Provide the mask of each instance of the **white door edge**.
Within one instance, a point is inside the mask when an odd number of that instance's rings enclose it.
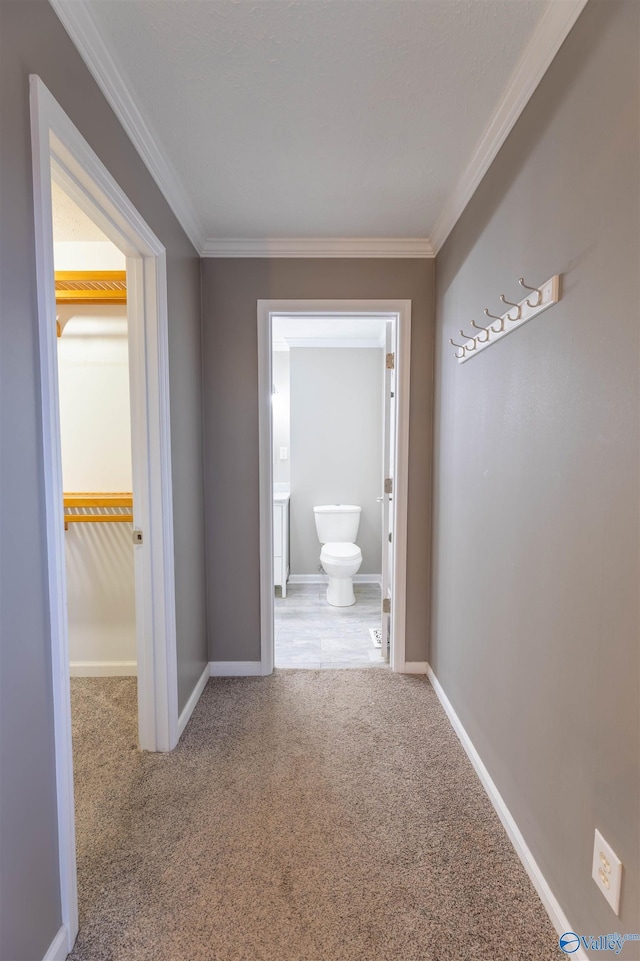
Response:
[[[382,556],[381,560],[382,572],[381,595],[383,603],[383,610],[381,616],[382,642],[381,649],[384,656],[390,656],[392,641],[393,624],[390,614],[384,611],[384,598],[392,599],[392,584],[390,573],[392,566],[390,555],[389,540],[392,536],[393,524],[393,516],[392,512],[393,496],[385,491],[386,478],[393,478],[395,470],[393,459],[395,452],[391,447],[391,399],[392,373],[387,364],[387,356],[391,353],[395,354],[396,346],[396,319],[386,322],[384,335],[385,347],[383,358],[383,435],[382,468],[380,495],[382,499]],[[391,541],[391,551],[393,548],[393,541]]]
[[[136,609],[142,608],[137,644],[140,747],[149,750],[170,750],[178,741],[177,667],[168,355],[168,323],[165,249],[38,76],[30,78],[30,99],[43,456],[48,591],[50,610],[55,756],[62,922],[73,945],[78,929],[75,833],[62,475],[60,436],[51,198],[52,175],[116,245],[127,255],[127,274],[135,291],[133,308],[129,312],[130,350],[136,359],[136,397],[132,397],[132,445],[139,455],[134,460],[134,524],[144,529],[144,554],[136,565],[143,573],[143,598],[136,597]]]
[[[257,306],[259,440],[260,570],[261,667],[264,675],[272,673],[274,665],[273,521],[272,514],[272,368],[271,345],[273,316],[319,315],[324,316],[330,314],[371,316],[376,314],[397,319],[396,338],[396,431],[394,511],[394,554],[392,594],[392,644],[390,654],[390,668],[397,673],[404,672],[405,660],[407,534],[411,328],[411,300],[259,300]]]

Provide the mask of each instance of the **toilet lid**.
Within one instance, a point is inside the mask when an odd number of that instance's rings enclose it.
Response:
[[[353,543],[345,542],[331,542],[324,545],[320,556],[331,557],[342,560],[354,560],[361,556],[361,550],[359,546]]]

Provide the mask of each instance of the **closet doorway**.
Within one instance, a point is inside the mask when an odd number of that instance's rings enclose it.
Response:
[[[125,522],[97,522],[109,528],[131,524],[135,602],[135,661],[137,684],[139,749],[155,751],[171,750],[178,741],[178,725],[171,449],[169,422],[168,333],[165,249],[39,78],[30,77],[30,92],[42,424],[43,468],[50,616],[61,901],[66,950],[70,951],[78,931],[75,819],[71,727],[69,626],[67,608],[65,525],[80,524],[69,515],[85,512],[128,515]],[[58,362],[58,334],[55,277],[52,210],[52,182],[102,232],[124,260],[130,413],[131,490],[118,492],[127,503],[105,505],[64,502]],[[120,656],[121,673],[134,658]],[[66,492],[82,496],[108,492],[92,491]]]
[[[66,572],[70,677],[94,679],[94,683],[75,682],[76,691],[94,692],[98,698],[104,686],[97,679],[137,675],[137,644],[133,528],[131,413],[129,381],[126,258],[54,181],[52,199],[61,445],[64,500]],[[134,697],[135,684],[127,683]]]

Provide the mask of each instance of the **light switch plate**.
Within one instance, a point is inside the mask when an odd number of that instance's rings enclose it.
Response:
[[[617,916],[619,913],[619,908],[622,878],[622,863],[611,847],[596,828],[595,833],[592,869],[592,877],[601,892],[609,903]]]

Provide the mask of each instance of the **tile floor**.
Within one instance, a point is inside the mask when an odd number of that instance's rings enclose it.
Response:
[[[354,668],[387,666],[379,648],[374,647],[369,628],[380,628],[381,591],[377,584],[355,584],[356,605],[346,608],[331,607],[326,600],[326,586],[318,584],[308,585],[289,584],[285,600],[277,589],[274,606],[275,620],[275,668]]]

